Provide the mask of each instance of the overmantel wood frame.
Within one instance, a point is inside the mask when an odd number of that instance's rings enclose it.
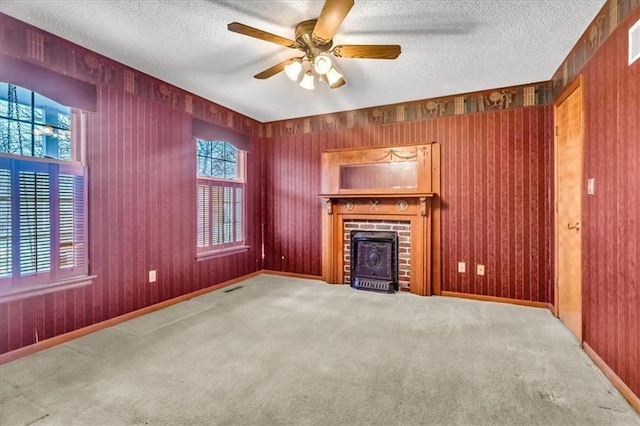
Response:
[[[344,222],[349,220],[398,221],[409,222],[411,227],[411,260],[410,293],[426,296],[441,293],[440,236],[440,144],[433,142],[429,143],[379,148],[369,148],[325,151],[322,155],[322,193],[318,195],[325,200],[322,228],[323,250],[323,279],[329,284],[344,284],[344,247],[345,241]],[[417,161],[417,186],[413,188],[376,188],[361,190],[346,190],[339,187],[340,165],[387,163],[406,161]]]

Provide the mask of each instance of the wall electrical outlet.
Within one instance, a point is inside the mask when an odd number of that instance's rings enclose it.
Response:
[[[477,267],[477,275],[481,275],[481,276],[485,275],[485,265],[482,265],[478,264]]]
[[[149,283],[155,283],[157,278],[156,271],[157,270],[152,270],[150,271],[149,272]]]
[[[458,262],[458,272],[461,273],[465,273],[466,271],[466,266],[465,262]]]

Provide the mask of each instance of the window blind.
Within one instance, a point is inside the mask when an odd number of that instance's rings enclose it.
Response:
[[[15,291],[27,286],[43,285],[71,277],[86,275],[88,271],[86,223],[86,170],[83,166],[0,157],[0,289]]]
[[[244,184],[240,182],[222,181],[199,177],[197,187],[198,212],[197,225],[197,246],[199,252],[225,248],[244,244],[243,218],[244,214]]]

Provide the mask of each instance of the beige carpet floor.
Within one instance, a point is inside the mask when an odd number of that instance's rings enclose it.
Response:
[[[640,417],[581,349],[571,333],[548,310],[443,297],[420,297],[405,293],[391,295],[354,290],[346,286],[330,286],[318,281],[261,275],[240,283],[190,300],[0,366],[0,425],[479,425],[640,425]]]

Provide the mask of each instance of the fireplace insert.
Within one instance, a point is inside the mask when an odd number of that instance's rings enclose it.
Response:
[[[351,262],[351,286],[356,289],[369,290],[392,293],[398,292],[398,237],[396,232],[388,231],[362,231],[358,230],[350,232]]]

